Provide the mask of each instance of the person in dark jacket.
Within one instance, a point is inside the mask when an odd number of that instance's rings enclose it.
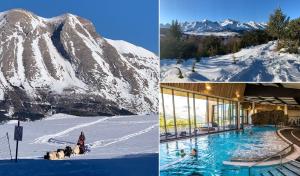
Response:
[[[78,145],[80,150],[80,154],[84,154],[85,152],[85,136],[83,132],[81,132],[81,133],[78,140],[77,145]]]

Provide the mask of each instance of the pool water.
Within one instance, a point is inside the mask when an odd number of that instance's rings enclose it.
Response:
[[[249,127],[242,131],[233,131],[201,136],[194,138],[175,141],[160,144],[160,172],[161,176],[177,175],[188,176],[192,175],[195,176],[209,176],[226,175],[230,176],[234,175],[243,176],[248,175],[248,167],[236,167],[223,165],[223,161],[228,161],[236,157],[243,158],[257,158],[267,156],[284,148],[288,145],[276,135],[276,128],[271,126],[265,126],[263,127]],[[189,156],[189,154],[193,148],[198,149],[198,156],[196,157]],[[252,169],[252,173],[259,173],[261,169],[265,169],[268,167],[257,167]],[[187,155],[183,157],[179,156],[178,153],[182,148]],[[271,145],[275,143],[277,145]]]

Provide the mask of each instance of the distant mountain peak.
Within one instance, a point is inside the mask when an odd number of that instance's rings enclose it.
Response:
[[[184,22],[180,23],[181,27],[184,32],[194,33],[211,32],[237,32],[242,31],[259,30],[263,30],[266,28],[266,24],[252,21],[246,22],[239,22],[239,21],[228,18],[220,21],[213,21],[206,19],[197,21],[189,22]],[[167,28],[171,25],[169,24],[161,24],[161,27],[166,28]]]

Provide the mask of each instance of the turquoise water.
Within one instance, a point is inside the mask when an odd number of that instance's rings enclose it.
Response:
[[[233,131],[214,134],[199,137],[160,144],[160,166],[161,170],[160,172],[161,176],[177,175],[181,176],[215,176],[219,175],[230,176],[235,175],[240,176],[244,176],[248,175],[248,168],[244,167],[236,167],[223,165],[223,161],[229,161],[242,146],[253,146],[263,144],[269,136],[276,136],[275,132],[276,128],[268,126],[264,127],[251,127],[246,129],[242,132]],[[250,171],[254,175],[258,173],[263,169],[268,167],[256,167]],[[198,150],[198,157],[193,157],[189,156],[190,151],[194,148]],[[178,156],[178,151],[182,149],[188,154],[184,157]]]

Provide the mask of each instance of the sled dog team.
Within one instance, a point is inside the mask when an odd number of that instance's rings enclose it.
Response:
[[[86,152],[85,149],[85,136],[83,132],[81,132],[81,133],[78,140],[77,144],[73,149],[69,146],[66,146],[65,149],[57,149],[57,151],[46,152],[48,153],[45,156],[44,154],[44,159],[53,160],[60,160],[66,158],[64,157],[69,157],[69,159],[72,154],[75,155],[84,154]]]

